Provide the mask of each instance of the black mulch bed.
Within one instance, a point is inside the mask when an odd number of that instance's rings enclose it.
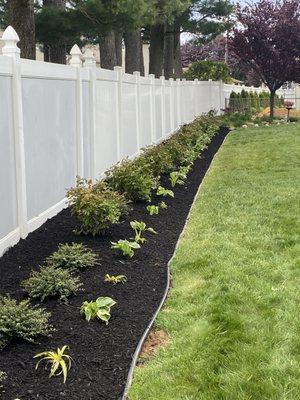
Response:
[[[149,216],[143,203],[134,204],[133,210],[125,221],[111,229],[105,237],[79,237],[72,233],[77,221],[70,214],[68,209],[64,210],[7,252],[0,260],[1,294],[7,294],[18,299],[25,298],[20,288],[21,281],[28,277],[31,269],[37,269],[50,254],[56,250],[59,243],[83,242],[100,255],[102,265],[86,270],[80,274],[85,290],[77,296],[70,298],[68,306],[53,300],[43,302],[45,307],[52,313],[51,323],[57,329],[51,338],[41,338],[38,344],[30,344],[20,341],[9,344],[0,354],[0,369],[8,373],[3,400],[13,400],[17,398],[24,400],[57,400],[61,399],[76,400],[117,400],[121,398],[134,351],[144,331],[161,301],[166,286],[167,264],[172,255],[178,238],[182,230],[193,199],[213,156],[219,148],[228,132],[223,129],[214,139],[195,164],[189,175],[186,186],[176,186],[174,199],[167,198],[168,210],[162,210],[158,216]],[[41,367],[36,371],[33,356],[42,351],[54,349],[66,344],[70,346],[70,353],[75,362],[69,373],[67,382],[64,386],[61,377],[48,379],[48,373]],[[144,221],[158,232],[156,236],[148,234],[148,240],[131,260],[120,259],[114,251],[110,249],[110,241],[132,237],[132,232],[128,222],[135,219]],[[99,296],[110,296],[118,302],[112,309],[112,317],[108,326],[95,321],[88,323],[79,315],[79,308],[84,300],[93,300]],[[125,274],[128,278],[128,283],[114,286],[103,282],[105,273],[114,274]],[[167,178],[163,176],[162,185],[168,186]]]

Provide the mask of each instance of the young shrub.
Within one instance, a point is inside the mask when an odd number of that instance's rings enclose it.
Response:
[[[106,274],[104,280],[104,282],[113,283],[114,285],[117,284],[121,283],[123,284],[127,282],[127,277],[124,275],[115,275],[117,276]]]
[[[149,232],[153,234],[157,234],[157,233],[153,228],[149,227],[147,227],[145,223],[143,221],[139,221],[141,222],[135,220],[130,222],[130,226],[131,226],[135,233],[135,237],[134,239],[136,243],[144,243],[146,240],[147,239],[142,236],[144,232]]]
[[[42,336],[50,336],[54,329],[52,327],[48,322],[51,314],[47,312],[42,308],[30,305],[29,301],[25,300],[17,303],[17,301],[8,297],[0,297],[0,349],[6,346],[11,340],[19,338],[23,339],[29,342],[34,342],[37,337]]]
[[[55,266],[44,266],[38,271],[33,271],[28,279],[22,282],[21,285],[31,298],[39,298],[42,302],[47,298],[52,297],[56,297],[60,300],[66,302],[68,297],[78,292],[82,285],[79,278],[72,275],[68,270],[60,268],[56,268]]]
[[[127,210],[127,203],[124,196],[114,191],[104,182],[99,182],[94,185],[92,184],[91,180],[89,180],[78,178],[76,187],[69,190],[67,193],[72,214],[76,216],[80,222],[81,226],[77,233],[97,235],[103,233],[112,225],[118,223],[121,217]]]
[[[154,215],[158,215],[159,213],[159,206],[153,205],[148,205],[146,208],[148,212],[151,216]]]
[[[90,320],[97,319],[106,323],[106,325],[107,325],[111,316],[110,310],[112,306],[114,306],[116,303],[112,298],[108,297],[100,297],[93,301],[89,301],[91,302],[85,301],[82,305],[80,310],[82,315],[83,314],[84,314],[87,321],[89,322]]]
[[[68,269],[72,271],[86,269],[84,268],[95,266],[97,263],[97,255],[93,251],[89,249],[81,243],[74,243],[70,244],[60,244],[58,250],[48,257],[46,261],[47,265],[52,265],[57,268]]]
[[[106,181],[111,188],[125,195],[128,200],[135,201],[141,200],[146,201],[150,200],[151,192],[157,185],[157,181],[148,166],[139,160],[133,161],[126,159],[114,166],[106,172]]]
[[[63,375],[63,379],[64,385],[66,382],[69,369],[70,371],[72,358],[69,355],[65,354],[65,350],[69,347],[65,345],[61,348],[57,348],[57,351],[48,351],[40,353],[34,356],[34,358],[41,358],[36,365],[36,370],[38,369],[39,365],[42,361],[46,361],[46,363],[51,365],[50,373],[49,378],[56,376]]]
[[[168,207],[168,205],[163,201],[162,200],[159,204],[159,207],[162,209],[167,209]]]
[[[127,240],[120,240],[117,242],[111,242],[112,245],[111,248],[114,249],[121,251],[123,256],[126,256],[131,258],[134,256],[134,252],[135,250],[140,248],[140,246],[138,243],[134,242],[130,242]]]
[[[171,190],[165,189],[164,187],[160,186],[159,186],[157,190],[157,193],[155,193],[159,196],[167,197],[168,196],[174,198],[174,192]]]
[[[144,149],[144,153],[140,156],[140,163],[143,164],[144,162],[157,178],[161,173],[166,173],[173,170],[176,166],[175,167],[173,159],[168,149],[168,141],[163,142],[158,145],[152,146]]]

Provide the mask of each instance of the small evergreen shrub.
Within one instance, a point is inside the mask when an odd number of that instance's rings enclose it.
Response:
[[[12,339],[20,338],[32,343],[40,336],[50,336],[54,329],[52,327],[48,322],[51,314],[38,306],[32,306],[27,299],[18,303],[16,300],[8,297],[0,297],[0,349],[4,348]]]
[[[81,270],[86,268],[91,267],[97,264],[97,255],[93,251],[89,249],[81,243],[74,243],[70,244],[60,244],[58,250],[48,257],[46,261],[48,265],[52,265],[57,268],[60,268],[72,270]]]
[[[136,160],[132,161],[128,159],[124,159],[123,161],[114,166],[106,172],[106,180],[108,184],[112,189],[121,193],[129,200],[133,201],[142,200],[150,200],[151,196],[151,192],[157,185],[157,180],[148,165],[140,162],[140,160]]]
[[[67,193],[72,214],[76,216],[81,225],[80,229],[76,232],[84,234],[91,234],[94,236],[102,233],[114,224],[118,223],[121,217],[127,210],[127,201],[123,195],[115,191],[104,182],[97,182],[94,186],[90,180],[78,178],[76,187],[70,189]]]
[[[68,270],[60,268],[56,268],[55,266],[44,266],[38,271],[33,271],[28,279],[22,282],[22,286],[24,290],[28,293],[31,298],[39,298],[43,302],[46,298],[53,297],[58,297],[62,301],[67,301],[67,298],[73,294],[76,294],[82,285],[78,277],[74,277]]]

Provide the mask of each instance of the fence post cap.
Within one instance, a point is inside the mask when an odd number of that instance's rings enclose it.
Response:
[[[135,71],[134,70],[133,75],[138,76],[140,76],[140,71]]]
[[[93,51],[89,48],[88,47],[85,51],[83,56],[84,60],[84,67],[91,67],[96,65],[96,62]]]
[[[150,74],[147,76],[151,79],[155,79],[155,75],[154,74]]]
[[[82,66],[82,62],[81,57],[82,59],[82,53],[78,45],[76,43],[72,48],[70,52],[71,58],[69,62],[70,65],[74,67],[80,67]]]
[[[160,76],[160,78],[158,78],[162,81],[165,81],[165,76]]]
[[[14,28],[12,26],[8,26],[5,30],[3,34],[1,39],[4,43],[4,48],[3,46],[2,51],[3,55],[6,55],[15,58],[20,58],[20,49],[17,45],[17,44],[20,40],[18,35]]]

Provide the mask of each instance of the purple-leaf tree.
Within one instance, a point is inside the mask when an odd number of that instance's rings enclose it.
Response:
[[[237,23],[230,41],[230,48],[243,62],[253,69],[270,90],[270,117],[274,118],[274,103],[276,91],[287,81],[299,81],[300,77],[300,7],[299,0],[261,0],[256,4],[249,5],[245,7],[237,6]]]

